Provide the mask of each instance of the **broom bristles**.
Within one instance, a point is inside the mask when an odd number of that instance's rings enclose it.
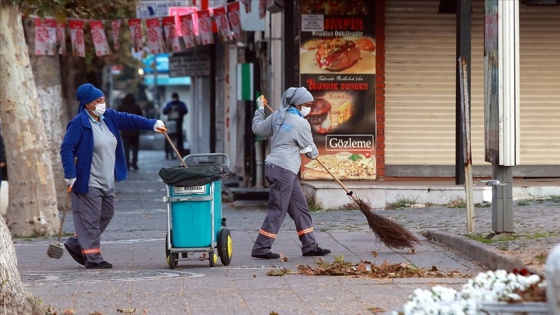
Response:
[[[387,247],[399,249],[406,248],[414,249],[414,244],[420,244],[419,239],[398,223],[380,215],[373,213],[369,205],[360,199],[356,198],[354,200],[359,207],[361,212],[366,216],[370,228],[374,233]]]

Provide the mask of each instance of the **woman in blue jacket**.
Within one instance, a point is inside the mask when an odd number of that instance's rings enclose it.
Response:
[[[127,168],[122,141],[119,134],[119,130],[130,130],[145,129],[157,132],[166,132],[165,126],[161,120],[149,119],[137,115],[106,109],[104,93],[91,84],[83,84],[77,89],[76,94],[77,99],[80,103],[77,115],[68,124],[60,152],[66,182],[71,192],[73,215],[76,235],[68,239],[64,244],[70,255],[80,264],[89,269],[111,268],[113,266],[104,260],[100,250],[100,237],[114,215],[114,190],[116,182],[127,179]]]

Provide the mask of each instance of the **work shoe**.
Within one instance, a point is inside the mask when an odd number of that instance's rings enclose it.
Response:
[[[330,254],[331,252],[330,250],[321,248],[317,246],[318,247],[314,250],[304,253],[303,252],[303,256],[324,256]]]
[[[275,253],[269,252],[265,254],[252,254],[251,256],[255,258],[264,259],[276,259],[280,258],[280,255]]]
[[[81,265],[85,265],[85,260],[83,256],[83,255],[75,253],[72,249],[65,244],[64,245],[65,247],[68,252],[75,261]]]
[[[90,265],[86,265],[86,269],[107,269],[112,268],[112,264],[109,263],[105,261],[96,264],[94,263]]]

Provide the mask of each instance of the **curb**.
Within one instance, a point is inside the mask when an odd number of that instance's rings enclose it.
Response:
[[[483,264],[490,269],[494,270],[501,269],[511,272],[515,269],[519,270],[526,269],[531,273],[540,274],[540,273],[524,265],[520,259],[511,259],[502,255],[498,250],[491,246],[483,244],[465,237],[439,231],[426,231],[426,237],[430,240],[437,242],[457,252],[465,255]]]

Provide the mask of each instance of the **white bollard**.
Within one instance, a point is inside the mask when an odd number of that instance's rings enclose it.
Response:
[[[547,260],[545,273],[546,271],[547,295],[547,302],[549,310],[549,314],[553,314],[556,315],[560,314],[560,244],[554,247],[549,254]]]

